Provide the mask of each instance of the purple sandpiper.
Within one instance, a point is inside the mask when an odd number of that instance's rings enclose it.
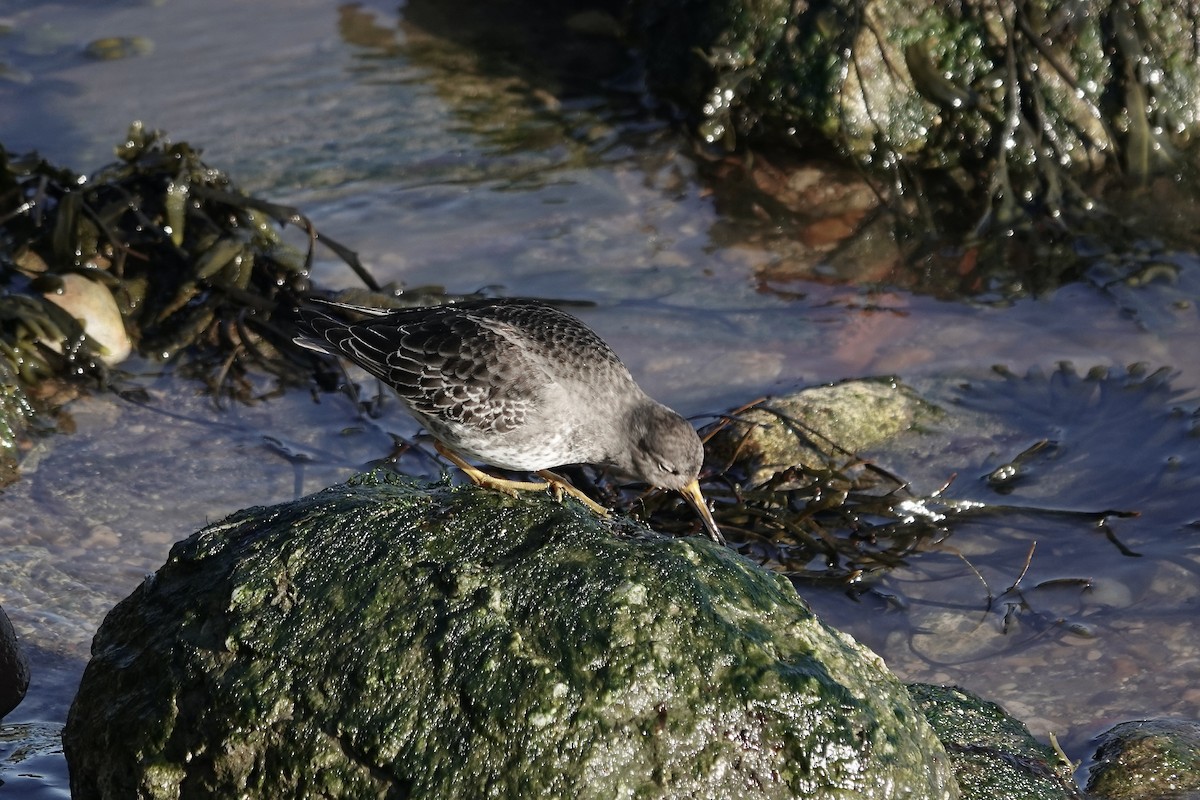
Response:
[[[549,470],[565,465],[587,463],[610,468],[637,481],[680,492],[699,514],[710,539],[725,543],[697,484],[704,453],[698,434],[683,417],[645,394],[612,349],[580,320],[543,302],[521,299],[490,299],[407,309],[381,309],[320,300],[297,307],[292,313],[300,334],[295,340],[298,345],[326,354],[344,356],[393,388],[408,410],[435,437],[437,449],[479,485],[505,491],[553,489],[559,497],[564,491],[603,515],[607,510]],[[548,483],[505,480],[485,473],[468,464],[465,457],[508,470],[537,473]]]

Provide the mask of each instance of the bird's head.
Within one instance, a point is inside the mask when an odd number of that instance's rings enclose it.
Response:
[[[703,460],[703,449],[700,439],[690,424],[678,414],[662,405],[651,401],[634,409],[628,417],[629,440],[633,444],[628,451],[629,463],[616,465],[632,477],[656,487],[679,490],[697,479]]]
[[[724,539],[716,525],[699,488],[698,479],[704,456],[702,442],[690,423],[675,412],[652,400],[632,410],[628,419],[631,446],[626,455],[627,463],[616,463],[617,468],[634,478],[657,487],[678,491],[700,515],[710,538],[724,545]]]

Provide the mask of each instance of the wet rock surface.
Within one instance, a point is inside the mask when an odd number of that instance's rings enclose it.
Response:
[[[645,50],[650,86],[674,99],[694,119],[703,138],[731,145],[741,138],[819,140],[865,160],[916,154],[938,165],[957,164],[960,155],[984,150],[1000,128],[995,112],[1016,94],[1039,89],[1044,105],[1006,121],[1012,149],[1034,151],[1024,128],[1042,120],[1052,127],[1053,148],[1076,164],[1095,166],[1113,149],[1127,148],[1132,169],[1143,171],[1170,158],[1169,132],[1145,126],[1145,109],[1156,106],[1176,131],[1194,130],[1197,68],[1193,60],[1180,57],[1194,46],[1195,33],[1179,23],[1189,14],[1183,3],[1167,1],[1140,15],[1123,8],[1094,8],[1083,14],[1054,3],[1016,3],[1016,11],[879,1],[864,6],[846,2],[798,5],[779,0],[760,3],[714,2],[697,9],[673,0],[649,0],[636,4],[631,30]],[[1140,57],[1156,74],[1128,68],[1126,60]],[[1106,103],[1104,93],[1120,93],[1125,104]],[[1005,12],[1020,19],[1018,30],[1006,22]]]
[[[750,483],[760,483],[779,471],[794,467],[821,468],[831,459],[843,460],[893,440],[906,431],[917,428],[943,416],[940,410],[907,387],[889,379],[851,380],[834,385],[807,388],[778,397],[738,415],[738,423],[720,431],[710,442],[710,449],[717,459],[744,462]]]
[[[633,794],[673,797],[958,797],[944,752],[899,682],[871,652],[819,622],[785,580],[701,539],[669,539],[632,523],[600,520],[571,503],[444,486],[375,473],[291,503],[241,512],[176,546],[167,564],[111,613],[100,631],[64,736],[75,798],[282,795],[447,797],[483,795],[605,797]]]
[[[0,608],[0,719],[14,709],[24,697],[29,685],[30,675],[28,662],[19,645],[13,627],[4,611]]]
[[[1025,726],[994,703],[988,702],[960,688],[913,684],[908,687],[915,701],[937,733],[949,754],[963,797],[993,800],[1078,800],[1082,798],[1072,778],[1070,765],[1061,760],[1053,749],[1036,741]]]
[[[1116,726],[1100,737],[1094,763],[1089,770],[1088,791],[1096,800],[1149,800],[1153,798],[1192,798],[1200,796],[1200,721],[1155,719],[1126,722]]]

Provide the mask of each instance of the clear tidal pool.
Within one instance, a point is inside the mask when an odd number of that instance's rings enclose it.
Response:
[[[637,89],[614,79],[596,87],[538,85],[519,68],[439,35],[383,2],[338,5],[330,0],[186,3],[0,1],[0,143],[13,152],[32,150],[86,174],[106,163],[134,118],[203,149],[207,161],[259,196],[300,207],[320,229],[355,250],[380,281],[591,301],[577,313],[611,343],[650,393],[701,421],[759,396],[846,378],[891,374],[920,387],[954,375],[986,376],[997,363],[1020,375],[1040,369],[1046,382],[999,395],[1016,432],[1009,442],[963,441],[959,452],[903,466],[929,493],[965,462],[981,471],[1045,437],[1064,441],[1060,468],[1093,487],[1088,508],[1131,507],[1143,516],[1113,524],[1125,555],[1100,532],[1044,516],[1014,514],[958,525],[944,547],[893,572],[875,592],[852,600],[842,589],[798,587],[825,619],[869,644],[905,680],[957,683],[1001,704],[1043,738],[1053,732],[1073,760],[1090,756],[1089,738],[1123,719],[1154,716],[1200,717],[1200,565],[1194,412],[1200,392],[1200,267],[1192,256],[1174,256],[1175,282],[1120,292],[1087,283],[1070,284],[1039,298],[989,304],[940,299],[841,279],[764,281],[762,275],[788,256],[787,235],[718,208],[683,138],[644,107]],[[378,419],[364,420],[340,397],[293,392],[249,406],[215,405],[198,384],[136,359],[126,380],[147,390],[144,403],[96,394],[66,408],[76,430],[40,441],[23,465],[21,480],[0,492],[0,601],[32,658],[33,680],[28,697],[0,726],[4,797],[67,796],[62,756],[40,750],[15,759],[2,733],[13,725],[62,724],[96,629],[108,610],[162,563],[173,543],[236,509],[291,499],[344,479],[391,452],[392,433],[412,437],[417,427],[393,402]],[[1123,370],[1134,362],[1170,369],[1167,390],[1129,388],[1137,403],[1089,403],[1053,387],[1059,363]],[[89,41],[109,36],[142,37],[136,56],[107,61],[83,55]],[[332,257],[316,266],[318,284],[351,285],[352,277]],[[1061,508],[1075,499],[1025,488],[1013,500]],[[1126,421],[1138,437],[1112,435]],[[602,45],[582,58],[608,57]],[[1019,578],[1024,594],[1004,593]]]

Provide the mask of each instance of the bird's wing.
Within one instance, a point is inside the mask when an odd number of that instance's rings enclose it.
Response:
[[[505,299],[492,302],[488,309],[488,321],[495,325],[507,325],[518,332],[526,350],[555,365],[556,374],[564,376],[611,372],[628,373],[619,358],[599,336],[576,318],[556,308],[537,301],[518,299]]]
[[[483,432],[505,432],[521,426],[551,381],[538,359],[521,346],[521,331],[482,315],[464,313],[455,306],[396,311],[349,324],[318,311],[311,311],[301,323],[311,348],[337,351],[391,386],[413,410],[432,419],[465,425]]]

